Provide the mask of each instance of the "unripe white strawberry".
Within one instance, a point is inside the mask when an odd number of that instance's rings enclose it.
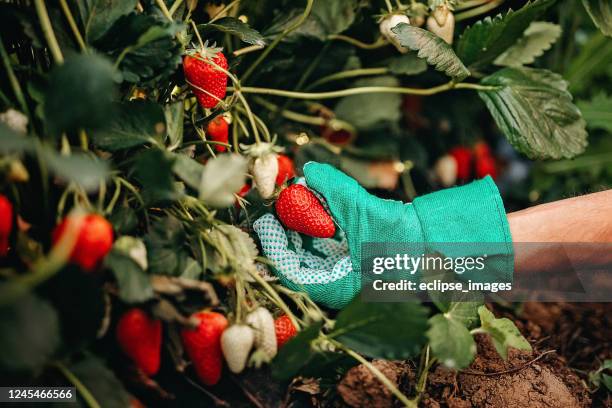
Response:
[[[267,153],[254,159],[251,168],[251,173],[253,176],[254,184],[261,196],[265,199],[269,198],[273,195],[276,183],[275,183],[278,172],[278,159],[276,153]]]
[[[389,14],[383,18],[379,25],[379,28],[382,35],[391,43],[402,53],[407,53],[409,49],[401,45],[398,37],[391,29],[397,25],[403,23],[410,24],[410,20],[406,15],[400,14]]]
[[[25,134],[27,133],[28,117],[19,111],[11,108],[6,111],[0,114],[0,122],[4,123],[13,130],[18,133]]]
[[[243,371],[246,365],[249,354],[254,342],[254,333],[250,326],[242,324],[236,324],[226,329],[221,336],[221,346],[224,357],[231,372],[238,374]]]
[[[455,24],[455,17],[451,10],[449,10],[447,6],[443,5],[436,8],[428,18],[427,21],[427,29],[431,32],[435,34],[449,44],[452,44]]]
[[[257,309],[247,315],[246,322],[253,328],[255,335],[255,346],[265,354],[267,358],[271,360],[277,353],[277,345],[274,320],[270,312],[265,307],[258,307]]]
[[[458,170],[457,162],[453,156],[449,155],[445,155],[440,158],[436,162],[434,167],[434,171],[437,179],[443,187],[449,187],[455,184],[457,179],[457,168]]]

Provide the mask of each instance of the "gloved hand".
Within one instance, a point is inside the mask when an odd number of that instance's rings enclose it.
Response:
[[[294,290],[304,289],[313,300],[333,308],[342,308],[361,290],[362,243],[412,243],[415,247],[410,252],[417,255],[422,247],[422,253],[449,252],[443,243],[493,243],[487,261],[487,268],[501,273],[495,278],[509,281],[513,270],[512,243],[509,227],[501,198],[493,180],[489,177],[461,187],[456,187],[419,197],[409,204],[398,201],[381,199],[370,194],[353,179],[330,165],[310,162],[303,167],[308,187],[323,196],[335,221],[346,237],[351,268],[339,273],[326,273],[327,279],[310,282],[309,273],[306,253],[296,246],[291,247],[287,238],[278,228],[280,224],[276,221],[276,228],[271,228],[273,215],[264,216],[255,222],[254,227],[260,238],[264,252],[274,262],[276,271],[282,282]],[[332,272],[338,263],[346,265],[341,256],[341,260],[334,258],[323,268],[328,268],[333,264]],[[288,231],[289,238],[297,233]],[[476,251],[483,250],[481,245]]]

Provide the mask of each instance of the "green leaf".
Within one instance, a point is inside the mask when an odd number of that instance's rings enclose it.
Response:
[[[148,232],[144,239],[147,248],[148,272],[152,274],[179,276],[183,271],[182,267],[186,262],[188,255],[183,245],[187,242],[187,237],[182,223],[175,217],[169,216],[159,219],[157,219],[152,222]]]
[[[164,112],[159,104],[146,101],[129,102],[119,103],[115,105],[116,114],[111,118],[108,126],[103,129],[92,133],[92,140],[95,145],[104,150],[113,151],[129,148],[152,142],[155,139],[160,140],[166,129],[166,124]]]
[[[174,158],[174,164],[173,169],[174,173],[190,187],[194,189],[199,189],[205,167],[195,160],[184,154],[175,154],[171,156]]]
[[[262,35],[247,24],[236,18],[232,17],[226,17],[211,23],[202,25],[198,28],[212,28],[232,35],[236,35],[242,41],[246,43],[263,47],[266,43]]]
[[[581,0],[584,6],[594,23],[605,35],[612,37],[612,3],[608,0]]]
[[[32,294],[26,294],[14,303],[0,308],[0,350],[0,368],[5,372],[35,372],[42,369],[60,345],[60,339],[59,318],[54,308],[46,301]]]
[[[403,54],[393,57],[386,61],[386,65],[391,73],[398,75],[416,75],[421,73],[427,70],[427,64],[424,60],[420,58],[414,53],[409,53]]]
[[[337,34],[342,32],[349,28],[355,19],[356,15],[356,11],[359,6],[359,0],[335,0],[333,1],[315,1],[309,19],[317,19],[324,29],[327,34]]]
[[[187,279],[198,280],[200,277],[203,271],[201,264],[194,259],[190,257],[185,260],[185,265],[184,269],[181,274],[180,277]]]
[[[532,21],[536,19],[549,7],[553,4],[556,0],[536,0],[527,2],[521,9],[516,11],[510,10],[504,15],[500,14],[494,18],[488,17],[467,28],[460,37],[456,48],[458,57],[470,68],[479,68],[492,62],[502,53],[515,44],[517,38],[522,35]]]
[[[457,56],[453,50],[443,39],[428,31],[405,23],[401,23],[391,29],[398,37],[401,45],[415,51],[418,51],[418,57],[426,59],[428,63],[440,71],[451,77],[461,80],[470,75],[469,71]]]
[[[183,124],[184,120],[184,101],[178,101],[164,106],[164,111],[166,122],[167,135],[169,144],[168,150],[172,151],[179,147],[182,143],[184,130]]]
[[[247,171],[247,162],[245,158],[239,155],[231,154],[225,154],[209,160],[204,167],[199,189],[200,193],[199,197],[209,205],[216,208],[222,208],[227,207],[233,204],[235,200],[234,193],[238,192],[245,182],[245,175]]]
[[[537,57],[541,56],[547,50],[557,41],[561,34],[561,28],[559,25],[546,22],[532,22],[518,41],[495,59],[494,64],[501,66],[519,66],[533,63]]]
[[[479,318],[478,313],[478,309],[482,304],[482,302],[470,301],[457,301],[455,302],[450,302],[448,309],[443,311],[444,315],[447,319],[455,321],[468,328],[474,327]]]
[[[612,132],[612,96],[608,96],[602,92],[596,95],[589,101],[579,101],[577,104],[582,113],[583,116],[587,123],[587,126],[591,128],[598,128],[605,129]]]
[[[55,68],[50,74],[48,87],[45,93],[44,104],[44,114],[51,132],[57,136],[64,131],[95,128],[103,127],[113,115],[114,80],[115,72],[109,61],[100,56],[92,54],[77,54],[67,58],[64,64]]]
[[[367,93],[369,94],[354,95],[343,97],[337,104],[334,110],[338,119],[344,120],[360,130],[366,130],[376,126],[382,122],[397,122],[401,117],[401,107],[402,99],[400,94]],[[399,86],[399,82],[395,77],[389,76],[384,76],[375,78],[365,78],[354,82],[353,87],[376,86],[395,87]]]
[[[99,405],[108,408],[122,408],[130,406],[131,401],[131,397],[125,389],[123,385],[117,378],[113,372],[98,358],[92,355],[88,354],[81,360],[68,366],[71,373],[78,378],[81,383],[87,388]],[[65,406],[73,406],[73,404]]]
[[[517,150],[534,159],[561,158],[571,158],[583,152],[587,144],[587,134],[584,121],[579,110],[572,102],[572,96],[567,90],[568,85],[561,76],[546,70],[527,68],[505,68],[482,80],[482,85],[496,87],[491,90],[480,90],[479,95],[485,102],[498,126]]]
[[[39,150],[40,156],[44,162],[55,175],[66,181],[71,181],[76,183],[83,187],[86,191],[92,191],[98,189],[101,183],[105,181],[109,175],[109,168],[107,163],[94,156],[76,153],[66,156],[59,154],[54,150],[45,146]]]
[[[80,0],[76,2],[84,25],[84,32],[86,41],[93,42],[105,34],[120,17],[134,11],[138,0]]]
[[[142,187],[142,197],[146,204],[159,204],[168,202],[177,199],[180,195],[176,188],[172,171],[174,163],[172,158],[159,149],[150,149],[140,154],[136,159],[134,166],[134,175]]]
[[[315,322],[310,326],[301,331],[280,349],[272,364],[272,376],[278,380],[286,380],[295,377],[299,372],[307,363],[315,353],[312,349],[312,342],[319,337],[319,334],[324,322]]]
[[[604,373],[602,373],[601,378],[601,380],[604,385],[607,389],[608,391],[612,391],[612,376]]]
[[[161,20],[149,15],[132,13],[119,19],[107,33],[95,43],[96,48],[108,54],[118,65],[124,80],[133,83],[151,83],[172,75],[181,61],[182,47],[174,36],[182,29],[182,25]]]
[[[104,259],[105,266],[111,270],[117,281],[119,289],[119,298],[126,303],[141,303],[153,298],[154,294],[148,275],[145,272],[130,256],[117,249],[113,249]]]
[[[427,336],[434,356],[440,360],[446,367],[453,369],[459,369],[467,367],[472,362],[476,352],[476,344],[468,329],[460,322],[446,317],[445,315],[438,314],[429,319],[430,328],[427,332]]]
[[[598,88],[599,84],[598,79],[607,75],[612,75],[609,71],[612,66],[612,41],[601,33],[597,32],[589,38],[585,44],[581,45],[579,54],[573,58],[564,73],[564,76],[570,84],[570,91],[575,94],[581,93],[592,87]]]
[[[521,350],[532,351],[531,345],[521,334],[518,329],[510,319],[506,318],[497,319],[483,304],[478,310],[481,321],[481,329],[490,335],[494,346],[497,351],[504,360],[507,360],[508,348],[511,347]]]
[[[358,297],[338,314],[334,330],[329,336],[334,337],[342,343],[360,353],[373,358],[398,359],[405,359],[417,355],[425,342],[425,331],[427,327],[427,310],[419,304],[410,302],[402,303],[365,303]]]

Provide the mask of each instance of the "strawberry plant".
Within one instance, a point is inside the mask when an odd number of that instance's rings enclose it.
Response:
[[[316,303],[300,286],[279,277],[277,265],[265,255],[253,226],[256,219],[272,213],[292,235],[282,236],[293,249],[316,248],[307,262],[314,279],[321,279],[317,254],[338,251],[317,240],[343,236],[325,201],[300,180],[305,162],[330,162],[378,196],[409,201],[422,194],[487,176],[494,178],[510,208],[519,208],[612,183],[612,98],[607,92],[612,81],[612,8],[605,0],[392,0],[262,0],[56,0],[8,1],[0,3],[0,311],[0,378],[10,379],[10,385],[75,386],[78,404],[91,407],[164,406],[230,404],[269,398],[268,407],[304,391],[323,404],[341,403],[333,388],[353,366],[362,365],[384,389],[384,394],[406,406],[417,407],[428,394],[428,377],[437,367],[461,373],[476,362],[483,337],[503,361],[534,348],[502,307],[485,306],[482,298],[444,302],[367,303],[357,297],[339,311]],[[413,373],[410,387],[390,380],[374,359],[410,360]],[[592,367],[590,382],[600,388],[609,387],[609,355],[603,368]],[[265,388],[253,391],[250,375],[283,390],[275,393]],[[315,378],[319,383],[296,385],[304,378]]]

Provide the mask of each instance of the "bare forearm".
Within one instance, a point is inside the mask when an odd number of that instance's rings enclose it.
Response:
[[[552,269],[566,266],[568,256],[574,265],[599,266],[612,266],[612,252],[610,248],[612,244],[612,190],[600,192],[541,205],[520,211],[508,214],[508,218],[515,249],[516,272],[530,271],[536,269]],[[554,249],[554,243],[610,243],[610,245],[576,246],[574,253],[569,254],[565,253],[561,257]],[[541,245],[548,242],[552,245]]]

